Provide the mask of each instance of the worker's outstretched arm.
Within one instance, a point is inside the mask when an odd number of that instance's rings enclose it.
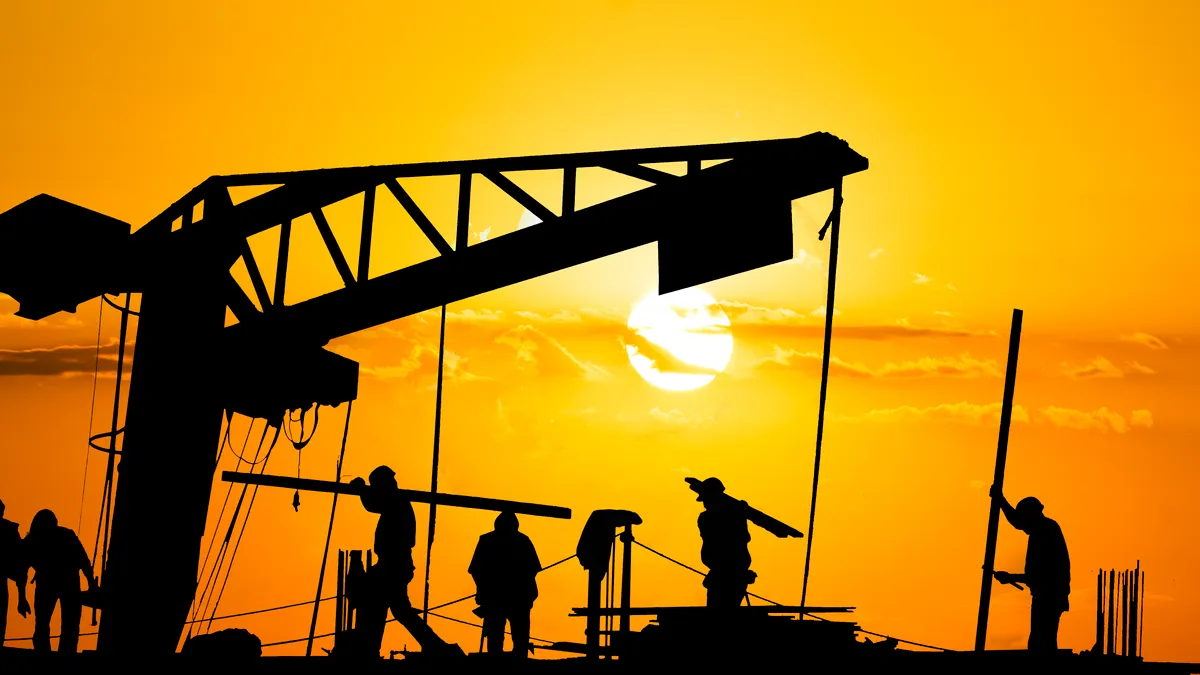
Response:
[[[1017,527],[1014,522],[1015,516],[1015,510],[1003,495],[1002,490],[993,485],[990,490],[991,497],[998,503],[1008,522],[1014,527]]]
[[[366,490],[360,493],[360,500],[365,510],[378,514],[382,514],[382,505],[376,492],[372,490]],[[361,489],[367,487],[366,481],[360,477],[356,477],[350,483],[351,486]]]

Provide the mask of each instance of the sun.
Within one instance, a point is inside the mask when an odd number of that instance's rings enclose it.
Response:
[[[689,391],[708,385],[728,365],[733,349],[733,338],[728,317],[712,297],[699,288],[690,288],[663,295],[651,295],[642,300],[631,313],[627,324],[632,336],[626,348],[632,366],[651,385],[669,391]]]

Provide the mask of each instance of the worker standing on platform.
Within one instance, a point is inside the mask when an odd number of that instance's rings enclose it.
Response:
[[[381,466],[370,472],[370,488],[359,497],[366,510],[380,515],[375,532],[374,549],[378,562],[370,569],[368,583],[373,589],[371,606],[365,612],[370,617],[366,622],[372,631],[371,642],[377,652],[381,648],[387,613],[390,608],[393,617],[419,642],[423,652],[462,655],[461,649],[444,641],[432,630],[410,604],[407,587],[414,576],[415,567],[411,552],[416,542],[416,520],[412,505],[398,489],[394,472],[388,466]],[[361,489],[367,485],[363,478],[355,478],[350,485]]]
[[[77,649],[83,598],[79,581],[79,573],[84,572],[89,591],[93,593],[97,591],[92,565],[82,544],[74,531],[59,525],[55,514],[49,510],[40,510],[34,517],[24,541],[25,563],[36,571],[32,581],[36,584],[34,601],[35,629],[33,643],[36,651],[50,651],[50,621],[57,605],[60,609],[60,625],[59,652],[75,653]]]
[[[468,570],[475,581],[477,589],[475,599],[480,608],[474,612],[483,619],[483,628],[489,653],[502,653],[506,622],[511,626],[513,653],[517,658],[525,658],[528,652],[531,609],[538,595],[536,576],[541,570],[541,564],[531,540],[520,531],[517,517],[512,512],[502,512],[495,520],[494,530],[480,537]]]
[[[1031,593],[1031,621],[1028,649],[1032,651],[1056,651],[1060,615],[1069,609],[1070,577],[1070,559],[1065,539],[1059,524],[1043,514],[1043,506],[1035,497],[1025,497],[1013,508],[996,486],[992,486],[990,493],[993,499],[997,500],[1009,524],[1029,535],[1024,574],[1016,574],[1000,571],[994,573],[996,580],[1003,584],[1026,583]]]
[[[8,613],[8,601],[9,597],[8,580],[12,579],[16,584],[18,592],[17,611],[23,618],[31,611],[26,594],[27,569],[24,563],[23,544],[17,523],[4,519],[5,505],[0,500],[0,646],[5,638]]]
[[[750,570],[751,558],[748,548],[750,537],[746,515],[737,508],[742,504],[724,496],[725,488],[718,478],[709,478],[697,484],[698,500],[705,504],[705,510],[699,515],[698,525],[702,539],[701,561],[710,569],[703,582],[707,592],[707,606],[712,607],[735,607],[740,605],[747,595],[747,586],[756,579],[756,574]]]

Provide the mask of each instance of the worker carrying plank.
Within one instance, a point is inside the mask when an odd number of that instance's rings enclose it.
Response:
[[[1031,593],[1031,621],[1028,649],[1032,651],[1057,651],[1057,636],[1061,614],[1069,609],[1070,577],[1070,560],[1065,538],[1058,523],[1043,514],[1043,505],[1034,497],[1027,497],[1019,501],[1014,509],[1005,498],[1001,489],[994,485],[990,490],[991,497],[998,502],[1006,518],[1012,526],[1029,535],[1024,574],[1017,574],[1001,571],[994,571],[995,580],[1003,584],[1011,584],[1020,588],[1019,583],[1026,583]]]
[[[706,509],[697,518],[702,541],[701,560],[710,569],[704,580],[708,607],[737,607],[747,596],[747,588],[758,576],[750,569],[751,557],[748,548],[750,537],[748,523],[752,522],[781,538],[791,537],[802,538],[803,533],[751,507],[744,501],[738,500],[725,493],[725,487],[719,479],[711,477],[701,481],[694,478],[685,479]]]
[[[367,582],[373,592],[369,605],[359,610],[370,637],[370,644],[377,654],[381,647],[388,609],[394,617],[420,644],[422,651],[436,655],[463,655],[461,648],[443,641],[425,622],[409,601],[407,587],[413,578],[415,569],[411,550],[415,545],[416,522],[412,504],[398,489],[394,471],[386,466],[380,466],[371,472],[369,489],[363,490],[366,485],[362,478],[355,478],[350,485],[360,490],[360,498],[365,510],[380,515],[375,532],[374,549],[379,561],[369,570]]]

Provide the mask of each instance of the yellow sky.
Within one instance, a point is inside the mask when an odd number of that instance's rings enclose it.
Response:
[[[1200,660],[1192,638],[1200,620],[1195,544],[1193,381],[1200,372],[1200,323],[1186,307],[1198,284],[1194,269],[1197,156],[1196,4],[995,5],[616,2],[460,6],[385,3],[3,4],[0,17],[0,211],[44,192],[140,225],[209,175],[791,137],[824,130],[847,140],[872,166],[846,182],[834,352],[810,603],[855,605],[855,619],[868,629],[953,648],[971,646],[1011,309],[1025,309],[1024,338],[1007,482],[1010,499],[1035,493],[1065,531],[1073,562],[1072,610],[1064,616],[1059,644],[1079,650],[1091,647],[1096,568],[1147,568],[1145,655],[1152,659]],[[728,371],[702,390],[673,393],[652,388],[631,369],[621,343],[627,312],[656,285],[655,248],[646,247],[451,306],[441,482],[445,491],[566,505],[577,514],[571,522],[521,519],[546,564],[570,554],[589,511],[624,507],[641,513],[640,540],[692,564],[698,563],[697,507],[682,477],[717,475],[734,494],[806,530],[812,467],[827,243],[815,239],[830,204],[826,193],[793,205],[797,260],[703,286],[729,312],[736,348]],[[92,547],[104,457],[93,455],[80,518],[98,304],[33,324],[12,316],[16,303],[0,297],[0,482],[0,497],[24,530],[36,509],[50,507]],[[388,461],[408,488],[428,487],[437,319],[434,311],[336,341],[331,348],[361,362],[363,373],[347,454],[348,476]],[[330,499],[306,495],[297,514],[286,492],[262,492],[221,607],[233,611],[309,599],[318,568]],[[473,592],[465,567],[490,515],[448,510],[440,515],[431,594],[437,603]],[[574,562],[546,574],[534,616],[534,636],[580,641],[583,624],[565,614],[585,601],[584,573]],[[758,594],[798,604],[804,543],[754,532]],[[640,552],[635,559],[635,604],[701,603],[704,590],[690,574]],[[995,588],[989,647],[1021,647],[1027,630],[1028,597],[1008,587]],[[289,280],[315,294],[337,279],[314,233],[298,231]],[[302,453],[302,474],[330,478],[346,412],[324,409],[317,439]],[[270,642],[306,634],[306,609],[238,622]],[[352,503],[340,505],[334,547],[367,548],[373,521]],[[397,220],[372,259],[394,267],[427,255]],[[521,209],[497,203],[473,212],[473,233],[514,231]],[[1020,569],[1025,537],[1004,525],[997,566]],[[97,387],[96,430],[111,416],[112,374]],[[294,473],[297,451],[281,442],[270,461],[273,473]],[[442,622],[434,628],[473,650],[479,633]],[[587,188],[596,200],[622,186],[602,177]],[[384,649],[414,643],[393,624]],[[101,338],[116,338],[115,312],[107,311]],[[13,612],[9,635],[33,632]],[[215,484],[213,517],[226,490]],[[473,620],[466,603],[451,615]]]

